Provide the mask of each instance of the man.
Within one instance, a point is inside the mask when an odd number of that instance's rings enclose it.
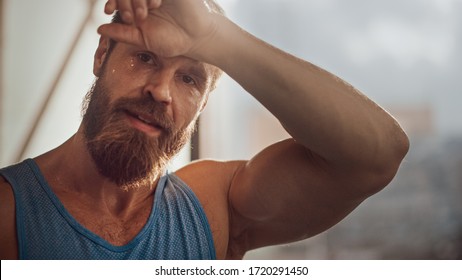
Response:
[[[94,58],[94,73],[97,78],[85,101],[83,121],[77,133],[61,146],[41,156],[1,170],[0,205],[1,258],[75,259],[242,259],[247,250],[305,239],[324,231],[340,221],[369,196],[379,191],[391,181],[409,148],[408,139],[395,120],[377,105],[346,83],[328,72],[268,45],[242,30],[224,16],[218,5],[211,0],[108,0],[104,12],[111,14],[118,9],[115,22],[101,26],[98,30],[102,37]],[[192,163],[172,174],[165,174],[165,165],[187,141],[222,69],[276,116],[293,138],[275,144],[265,149],[248,161],[221,162],[206,160]]]

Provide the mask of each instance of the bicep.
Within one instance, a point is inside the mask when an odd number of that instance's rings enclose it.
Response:
[[[304,147],[296,143],[292,138],[270,146],[257,155],[237,172],[230,189],[230,203],[233,215],[233,225],[235,240],[244,243],[248,250],[264,246],[290,242],[310,237],[325,230],[338,222],[354,209],[365,197],[350,191],[352,188],[342,187],[345,185],[354,184],[347,174],[336,173],[334,168],[317,155],[311,153]]]

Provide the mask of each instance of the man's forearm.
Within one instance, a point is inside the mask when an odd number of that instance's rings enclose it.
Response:
[[[207,62],[218,66],[234,79],[276,116],[291,135],[300,143],[332,163],[352,166],[356,164],[363,166],[399,159],[399,162],[407,151],[408,143],[407,137],[393,118],[376,104],[341,79],[311,64],[283,52],[257,39],[224,18],[214,37],[214,41],[207,45],[201,58]]]

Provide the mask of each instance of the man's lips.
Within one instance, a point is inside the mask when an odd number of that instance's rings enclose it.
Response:
[[[147,132],[153,132],[153,130],[157,131],[161,130],[165,130],[165,127],[161,124],[155,118],[150,115],[146,114],[133,112],[129,111],[125,111],[126,115],[127,115],[134,126],[140,130]]]

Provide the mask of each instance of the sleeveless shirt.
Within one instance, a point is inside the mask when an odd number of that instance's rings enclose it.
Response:
[[[36,164],[31,158],[23,162],[0,170],[0,174],[11,184],[14,193],[16,212],[16,223],[19,255],[19,259],[44,259],[48,260],[59,259],[83,259],[87,260],[98,259],[163,259],[167,260],[176,259],[216,259],[212,235],[208,222],[203,209],[193,191],[178,177],[174,174],[167,174],[160,179],[156,189],[152,210],[147,222],[139,233],[128,244],[121,246],[115,246],[88,230],[73,218],[53,192]]]

